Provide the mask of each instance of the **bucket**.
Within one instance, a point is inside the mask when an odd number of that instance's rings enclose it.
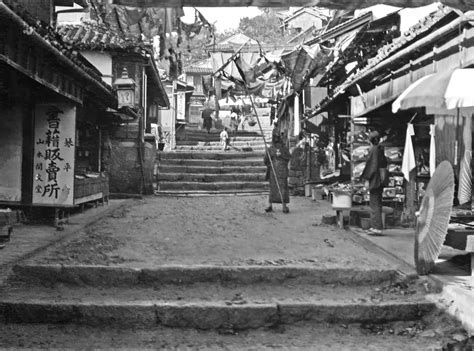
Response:
[[[335,191],[333,192],[332,203],[332,207],[339,208],[346,208],[350,209],[352,205],[352,198],[351,193],[342,191]]]

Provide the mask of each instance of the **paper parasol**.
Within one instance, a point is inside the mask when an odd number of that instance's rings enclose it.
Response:
[[[446,236],[451,213],[454,195],[454,175],[452,165],[447,161],[442,161],[436,169],[429,183],[421,204],[417,221],[415,241],[415,263],[418,274],[426,276],[433,267],[435,261],[439,255]]]

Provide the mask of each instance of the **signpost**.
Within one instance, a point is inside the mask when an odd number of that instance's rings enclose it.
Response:
[[[75,135],[76,109],[74,105],[65,103],[51,103],[49,104],[37,104],[35,111],[34,155],[33,176],[33,204],[37,205],[56,206],[60,205],[65,206],[70,206],[74,205],[74,176],[75,144],[76,144]]]

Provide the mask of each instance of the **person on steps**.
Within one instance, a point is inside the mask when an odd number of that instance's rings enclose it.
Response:
[[[203,127],[203,129],[206,129],[209,134],[212,127],[212,115],[214,111],[211,109],[207,108],[202,111]]]
[[[220,134],[220,142],[222,147],[224,151],[227,151],[229,148],[229,137],[227,129],[227,127],[224,127],[224,128]]]

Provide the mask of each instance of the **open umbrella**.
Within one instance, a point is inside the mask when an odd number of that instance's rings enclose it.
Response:
[[[399,110],[420,107],[426,107],[446,109],[451,109],[474,106],[474,95],[472,91],[474,79],[474,69],[464,69],[458,68],[448,71],[426,75],[410,85],[392,104],[392,110],[395,114]]]
[[[454,194],[454,175],[452,165],[447,161],[443,161],[436,169],[429,183],[422,201],[417,220],[415,243],[415,263],[418,274],[426,276],[433,267],[435,261],[438,257],[445,239],[450,218]]]
[[[474,69],[470,68],[458,68],[451,70],[427,75],[413,83],[392,103],[392,110],[395,114],[398,110],[420,107],[424,107],[428,109],[432,109],[455,110],[450,113],[457,113],[459,121],[460,108],[474,107],[474,96],[473,92],[474,80]],[[468,117],[464,125],[464,152],[461,158],[461,164],[459,178],[458,196],[460,205],[471,201],[471,185],[472,181],[471,172],[472,146],[471,129],[472,121]],[[455,149],[454,164],[457,165],[458,159],[458,140],[455,140]]]

